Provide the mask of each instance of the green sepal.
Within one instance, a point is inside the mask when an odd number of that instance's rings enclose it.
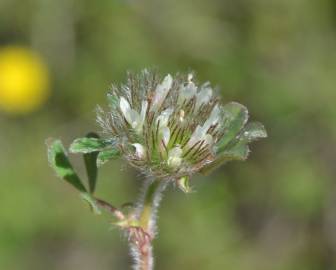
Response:
[[[100,152],[99,153],[97,159],[97,166],[99,167],[101,166],[110,160],[113,159],[120,157],[120,150],[116,148],[114,148],[112,149],[104,150]]]
[[[47,142],[48,148],[48,160],[50,165],[55,171],[57,176],[64,180],[73,186],[81,192],[86,192],[86,188],[85,188],[76,172],[74,170],[68,158],[67,154],[63,145],[60,140],[55,140]]]
[[[192,191],[192,190],[189,185],[189,180],[191,179],[187,176],[185,176],[180,178],[179,178],[176,183],[180,190],[181,190],[185,193],[191,193]]]

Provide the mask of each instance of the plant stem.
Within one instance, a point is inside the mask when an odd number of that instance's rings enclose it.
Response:
[[[156,214],[161,198],[161,194],[165,187],[166,183],[162,181],[154,180],[147,180],[145,184],[144,191],[140,200],[137,211],[137,215],[139,224],[139,230],[135,233],[135,237],[133,243],[131,244],[132,252],[135,256],[135,261],[134,270],[153,270],[153,263],[152,240],[154,239],[156,232]]]

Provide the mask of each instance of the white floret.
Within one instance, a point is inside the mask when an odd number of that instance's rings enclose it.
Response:
[[[161,106],[168,93],[172,86],[173,80],[172,76],[169,73],[163,80],[161,84],[158,84],[155,90],[155,94],[153,99],[151,107],[151,111],[154,112],[158,110]]]
[[[124,116],[126,120],[135,131],[139,134],[142,132],[143,126],[145,120],[148,103],[147,101],[143,101],[141,110],[140,114],[136,111],[131,108],[129,103],[124,97],[120,97],[120,109]]]
[[[168,154],[168,158],[167,162],[169,167],[176,168],[181,165],[182,159],[182,154],[183,152],[180,146],[176,146],[170,150]]]
[[[135,144],[131,144],[135,147],[135,153],[136,157],[140,159],[144,159],[146,154],[146,151],[144,146],[138,143],[133,143]]]

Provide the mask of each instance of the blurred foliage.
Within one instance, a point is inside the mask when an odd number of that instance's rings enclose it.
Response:
[[[155,243],[158,269],[218,269],[253,270],[336,269],[336,239],[335,188],[336,114],[335,68],[336,58],[336,6],[333,0],[249,0],[212,0],[208,1],[176,0],[163,1],[145,0],[82,1],[72,0],[0,0],[0,48],[18,46],[34,54],[46,65],[50,78],[51,96],[42,107],[34,106],[34,112],[17,115],[3,110],[0,115],[0,269],[128,269],[129,261],[126,244],[116,231],[109,231],[110,218],[106,217],[106,222],[94,217],[73,194],[73,190],[65,185],[60,185],[47,163],[44,140],[48,137],[65,137],[66,148],[75,137],[85,136],[87,130],[99,130],[93,123],[95,104],[103,104],[110,83],[124,81],[126,69],[138,70],[145,67],[159,67],[162,73],[195,70],[200,81],[209,80],[220,87],[224,101],[238,101],[248,107],[253,118],[265,123],[270,138],[254,144],[248,162],[231,162],[209,177],[199,176],[190,183],[197,192],[187,196],[177,191],[167,193],[163,203],[159,222],[160,236]],[[134,198],[141,185],[135,172],[118,161],[113,161],[102,168],[97,193],[117,205]],[[38,90],[21,85],[22,99],[19,108],[24,108],[26,100],[34,99]],[[73,160],[81,176],[85,174],[81,158]],[[0,68],[0,87],[6,78]],[[0,92],[0,104],[4,103],[1,92],[11,90],[3,88]],[[28,99],[25,91],[31,91]],[[13,67],[21,68],[19,62]]]

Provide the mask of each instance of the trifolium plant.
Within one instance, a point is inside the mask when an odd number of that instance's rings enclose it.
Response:
[[[209,82],[197,86],[193,74],[179,74],[173,77],[169,74],[162,78],[157,72],[145,70],[138,74],[129,73],[126,83],[119,86],[113,85],[111,91],[107,94],[108,108],[97,107],[97,121],[101,128],[101,137],[94,133],[89,133],[86,137],[75,139],[70,146],[70,153],[83,153],[88,177],[87,188],[75,171],[60,140],[48,140],[48,155],[50,164],[58,176],[75,187],[90,205],[92,210],[100,215],[102,208],[113,214],[115,220],[113,224],[121,229],[127,236],[134,261],[133,270],[152,270],[154,266],[152,242],[156,235],[156,217],[162,193],[168,185],[173,184],[186,193],[190,192],[190,179],[196,173],[207,174],[228,161],[247,159],[249,152],[248,143],[267,136],[264,126],[257,122],[248,122],[248,110],[241,104],[234,102],[222,104]],[[98,168],[110,160],[121,158],[145,176],[144,186],[137,202],[126,212],[97,197],[95,191]]]

